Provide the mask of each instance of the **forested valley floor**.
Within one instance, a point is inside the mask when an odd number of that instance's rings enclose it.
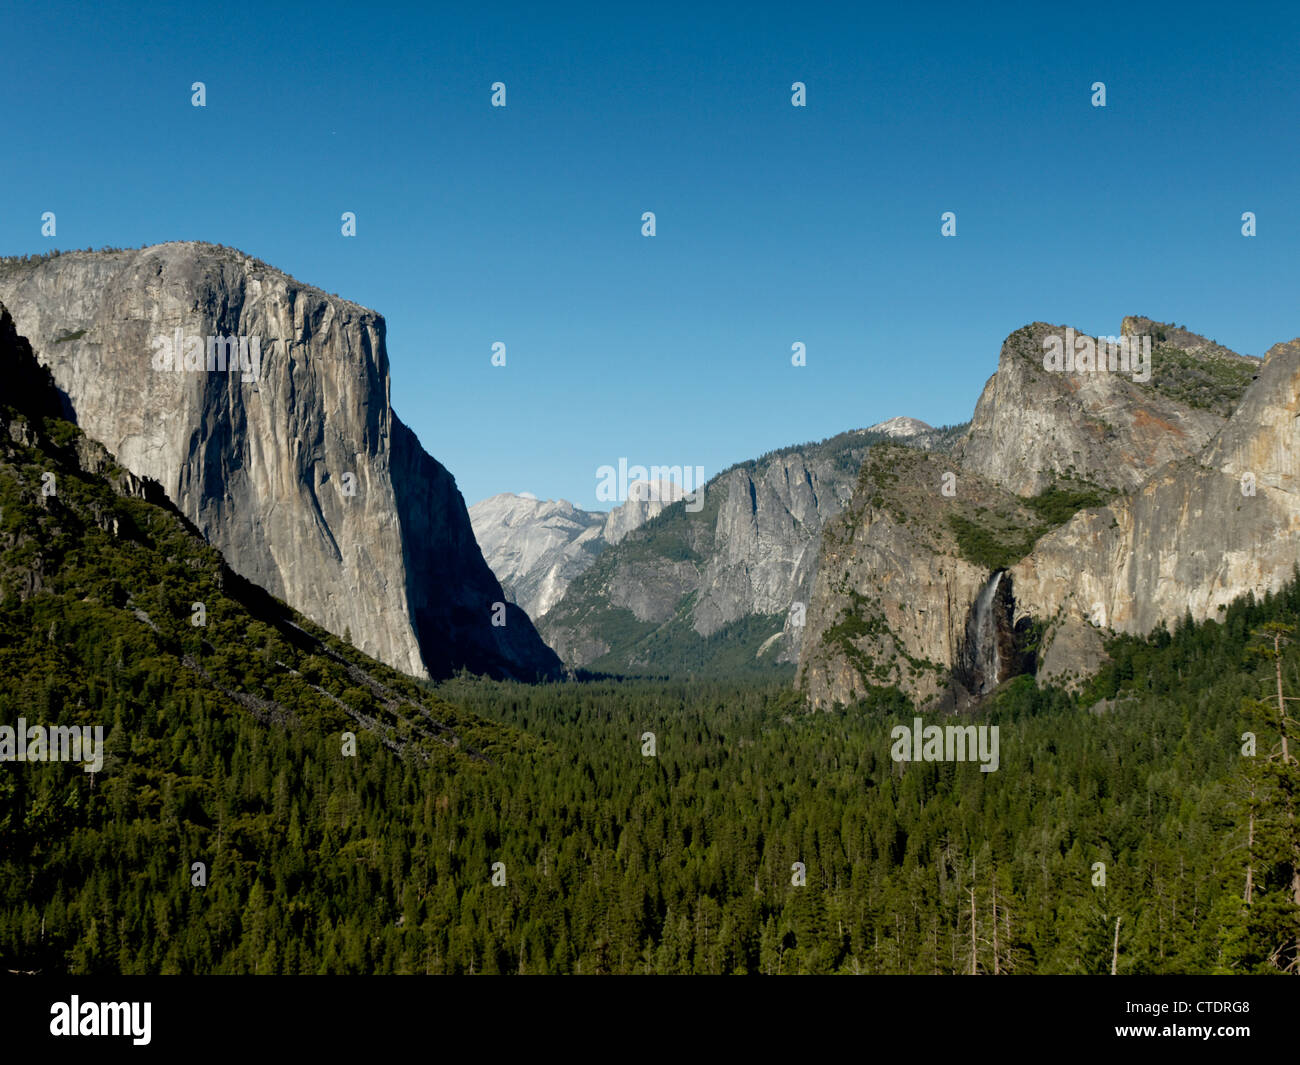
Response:
[[[178,686],[109,636],[82,635],[90,702],[111,721],[108,762],[93,779],[76,765],[11,763],[0,768],[0,964],[12,970],[84,973],[1108,973],[1277,972],[1292,961],[1298,919],[1289,894],[1295,842],[1293,775],[1268,757],[1279,741],[1274,662],[1254,652],[1262,628],[1300,618],[1300,588],[1237,603],[1217,622],[1112,643],[1113,664],[1078,698],[1019,677],[1002,688],[974,721],[1000,726],[1000,765],[891,761],[891,728],[914,717],[896,692],[832,713],[809,714],[788,687],[717,681],[606,681],[528,686],[461,677],[437,687],[435,705],[453,704],[486,753],[431,758],[414,742],[392,749],[363,735],[355,758],[341,755],[343,720],[280,724]],[[58,716],[60,682],[28,672],[3,694],[5,718]],[[1280,668],[1287,693],[1300,693],[1300,653],[1285,646]],[[1257,735],[1258,755],[1242,756],[1245,731]],[[196,861],[205,863],[206,884],[192,883]],[[1249,866],[1252,904],[1242,902]]]

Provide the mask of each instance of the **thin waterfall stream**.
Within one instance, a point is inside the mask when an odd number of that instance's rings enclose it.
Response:
[[[1006,572],[1000,569],[992,575],[984,585],[971,608],[966,625],[965,642],[961,657],[961,679],[971,693],[978,696],[990,692],[997,686],[1008,663],[1003,661],[1003,645],[1010,635],[1010,620],[1006,606],[999,594]]]

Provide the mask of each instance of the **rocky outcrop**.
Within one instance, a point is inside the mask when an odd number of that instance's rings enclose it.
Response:
[[[1110,659],[1105,650],[1104,631],[1100,624],[1082,616],[1076,608],[1058,614],[1046,628],[1042,640],[1045,649],[1037,668],[1037,678],[1040,685],[1053,685],[1075,692]]]
[[[605,544],[602,534],[607,514],[585,511],[564,500],[544,500],[504,492],[469,506],[469,515],[476,538],[486,560],[501,583],[506,596],[537,620],[561,598],[571,581],[589,568]]]
[[[601,532],[601,539],[607,544],[616,545],[631,532],[639,528],[652,518],[658,516],[664,509],[685,496],[685,492],[682,486],[673,481],[638,481],[629,483],[627,500],[610,511]]]
[[[201,243],[171,243],[134,251],[69,254],[0,263],[0,295],[63,393],[78,424],[135,474],[158,481],[176,506],[226,558],[234,570],[379,660],[414,675],[444,675],[459,667],[518,678],[557,674],[559,664],[520,609],[510,605],[503,625],[493,625],[493,604],[506,599],[476,544],[463,501],[451,475],[426,453],[391,408],[384,319],[374,312],[306,285],[240,252]]]
[[[676,503],[605,551],[539,623],[543,635],[569,664],[618,671],[673,671],[677,662],[711,660],[708,641],[725,638],[753,661],[794,663],[804,634],[803,620],[813,587],[822,528],[850,500],[857,471],[869,448],[886,437],[858,430],[818,443],[782,450],[727,470],[707,483],[698,511]]]
[[[1258,368],[1258,361],[1239,356],[1182,330],[1177,333],[1178,345],[1162,339],[1165,327],[1148,319],[1125,318],[1121,336],[1150,339],[1150,380],[1140,381],[1141,371],[1112,370],[1102,348],[1105,371],[1059,372],[1044,368],[1045,342],[1050,338],[1081,343],[1085,334],[1036,321],[1010,335],[1003,344],[997,371],[981,393],[967,434],[954,453],[963,468],[1023,496],[1035,495],[1059,480],[1082,481],[1110,489],[1133,490],[1165,463],[1196,454],[1223,425],[1222,396],[1238,396]]]
[[[1300,546],[1300,511],[1296,469],[1300,350],[1296,342],[1275,347],[1263,365],[1184,329],[1141,318],[1126,318],[1122,336],[1151,336],[1150,375],[1114,372],[1107,360],[1060,372],[1043,363],[1055,336],[1063,348],[1074,332],[1037,322],[1014,333],[1004,342],[997,372],[983,390],[969,430],[946,461],[951,494],[935,492],[941,468],[900,448],[871,453],[852,505],[825,535],[798,678],[814,706],[848,703],[873,687],[894,685],[921,703],[959,705],[1036,666],[1040,681],[1075,688],[1105,661],[1104,638],[1110,632],[1146,633],[1189,612],[1196,619],[1212,618],[1237,596],[1274,590],[1292,577]]]
[[[712,549],[703,562],[691,617],[695,631],[705,637],[748,615],[785,615],[783,632],[789,642],[776,657],[792,661],[803,635],[792,622],[791,610],[794,603],[806,603],[811,593],[822,529],[826,521],[835,517],[851,496],[849,471],[812,451],[780,454],[758,468],[736,468],[719,479]]]
[[[850,506],[826,528],[799,661],[797,682],[819,709],[852,702],[873,687],[897,687],[921,702],[964,702],[987,691],[1018,670],[1023,641],[1013,630],[1011,580],[964,556],[952,519],[985,520],[993,513],[1004,526],[1025,526],[1035,518],[1015,496],[975,475],[964,474],[956,484],[944,476],[952,473],[950,456],[926,454],[900,445],[879,446],[867,456]]]
[[[1048,618],[1067,613],[1119,632],[1146,634],[1162,621],[1174,622],[1188,612],[1196,621],[1214,617],[1240,594],[1273,591],[1292,578],[1300,553],[1300,474],[1294,457],[1300,453],[1300,340],[1274,346],[1233,416],[1199,456],[1164,466],[1135,491],[1101,508],[1085,511],[1043,538],[1013,572],[1018,594],[1017,612]]]
[[[590,568],[601,551],[621,540],[684,495],[682,487],[673,481],[633,481],[628,487],[628,499],[608,513],[585,511],[564,500],[539,500],[532,496],[502,493],[470,506],[469,515],[480,548],[510,601],[522,607],[534,621],[541,618],[562,598],[572,581]]]

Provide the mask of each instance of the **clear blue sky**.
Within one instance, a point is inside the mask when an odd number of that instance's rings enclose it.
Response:
[[[610,462],[704,465],[706,475],[767,450],[905,414],[936,423],[966,420],[1008,333],[1035,318],[1113,334],[1126,313],[1178,322],[1250,355],[1300,334],[1300,9],[1295,5],[968,4],[907,10],[781,3],[702,11],[699,4],[613,5],[167,5],[46,3],[6,9],[0,28],[3,165],[0,169],[0,254],[197,239],[232,245],[386,315],[395,409],[456,477],[468,503],[507,489],[596,506],[596,467]],[[40,237],[40,214],[57,212],[57,239]],[[958,236],[940,237],[940,214],[957,212]],[[207,83],[207,108],[190,107],[190,84]],[[507,83],[507,108],[490,108],[490,85]],[[339,216],[356,211],[358,237],[341,237]],[[1256,211],[1259,236],[1242,238],[1240,215]],[[806,82],[808,107],[791,107],[791,82]],[[490,366],[491,343],[507,343],[507,368]],[[1091,107],[1091,84],[1105,81],[1108,107]],[[807,367],[790,366],[792,342],[807,344]],[[657,212],[658,236],[640,235],[645,210]]]

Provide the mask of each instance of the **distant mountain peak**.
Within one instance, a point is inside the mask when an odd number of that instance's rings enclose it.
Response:
[[[674,481],[666,479],[661,479],[656,481],[644,480],[631,481],[628,486],[628,500],[639,502],[658,502],[671,503],[685,497],[686,491],[681,485]]]
[[[562,597],[570,582],[589,568],[602,550],[620,540],[687,494],[681,485],[669,480],[635,480],[628,485],[628,499],[608,512],[583,510],[567,500],[540,500],[530,493],[500,493],[476,503],[467,509],[474,533],[485,558],[510,599],[535,619],[541,617]]]
[[[914,418],[903,416],[898,416],[871,426],[861,431],[865,433],[882,433],[894,438],[909,437],[933,430],[933,426]]]

